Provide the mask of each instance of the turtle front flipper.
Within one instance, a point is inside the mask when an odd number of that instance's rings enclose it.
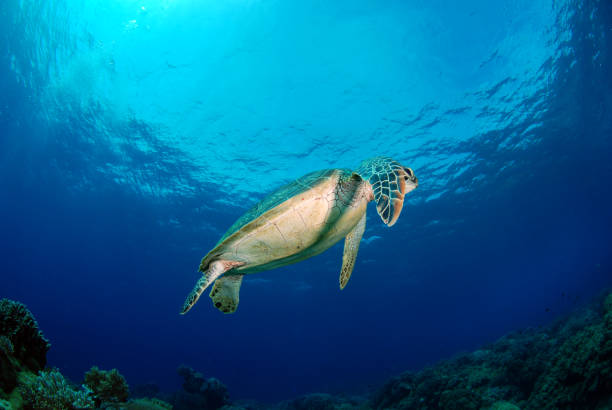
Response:
[[[184,314],[192,308],[198,300],[206,288],[224,273],[233,268],[245,264],[242,262],[218,260],[209,264],[207,270],[203,272],[203,276],[198,281],[191,292],[186,299],[182,309],[181,314]]]
[[[227,275],[216,280],[210,293],[210,297],[212,300],[215,307],[224,313],[234,313],[237,309],[239,301],[239,293],[242,280],[244,275]]]
[[[361,239],[365,230],[366,220],[366,213],[364,212],[360,220],[345,238],[345,244],[343,254],[343,262],[339,279],[340,285],[340,289],[344,289],[352,273],[357,255]]]
[[[357,172],[362,178],[370,183],[376,203],[377,211],[384,223],[390,226],[394,225],[400,214],[403,206],[404,196],[418,186],[418,180],[411,169],[403,166],[390,158],[384,157],[377,157],[362,162]]]

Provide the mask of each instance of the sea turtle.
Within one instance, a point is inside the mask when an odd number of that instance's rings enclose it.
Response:
[[[341,290],[345,287],[351,275],[365,226],[367,204],[375,199],[378,213],[386,225],[393,226],[401,212],[405,195],[417,187],[418,181],[412,170],[387,157],[377,157],[362,162],[357,171],[342,169],[328,169],[310,173],[272,193],[236,221],[208,254],[202,260],[198,270],[203,274],[186,300],[181,313],[186,313],[197,301],[206,288],[214,282],[210,295],[216,308],[225,313],[233,313],[237,309],[241,283],[244,275],[272,269],[302,261],[324,251],[345,237],[342,266],[339,280]]]

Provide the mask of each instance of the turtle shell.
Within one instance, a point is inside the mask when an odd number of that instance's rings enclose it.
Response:
[[[218,242],[215,247],[222,243],[230,236],[238,231],[244,226],[285,201],[308,190],[317,185],[324,180],[328,179],[336,170],[332,169],[326,169],[312,172],[303,176],[300,178],[277,189],[251,208],[232,225]]]
[[[360,182],[361,178],[354,179],[353,172],[345,169],[328,169],[310,173],[282,187],[270,194],[248,211],[234,223],[216,245],[201,261],[200,271],[205,273],[211,261],[220,257],[231,258],[240,256],[236,247],[238,243],[242,244],[253,240],[258,244],[252,243],[248,246],[252,248],[241,256],[249,254],[267,255],[259,259],[259,263],[253,260],[236,270],[242,272],[246,270],[265,270],[273,265],[280,266],[307,258],[327,248],[337,240],[336,236],[347,235],[334,223],[344,214],[339,207],[331,205],[326,201],[319,202],[312,198],[302,198],[305,213],[315,212],[309,216],[304,215],[314,229],[304,236],[295,232],[295,227],[289,219],[283,220],[286,224],[285,228],[289,228],[291,240],[286,240],[277,225],[275,229],[284,240],[282,244],[273,245],[258,235],[268,235],[259,230],[271,220],[288,211],[284,203],[295,200],[301,194],[311,190],[326,191],[325,195],[341,195],[341,192],[336,193],[336,184],[343,183],[350,185],[354,191]],[[310,199],[316,201],[310,207],[306,205]],[[261,260],[270,257],[270,265]],[[316,226],[317,223],[327,224],[329,220],[328,228],[321,225]],[[254,230],[260,232],[255,236],[250,236]],[[231,257],[227,253],[234,253]]]

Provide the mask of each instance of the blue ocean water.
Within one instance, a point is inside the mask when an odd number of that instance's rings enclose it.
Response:
[[[186,364],[227,384],[232,397],[274,401],[310,392],[361,392],[389,377],[480,346],[518,328],[548,323],[612,285],[612,4],[608,1],[413,1],[137,0],[2,0],[0,16],[0,295],[27,303],[52,345],[47,361],[77,382],[89,367],[118,368],[132,386],[153,381],[168,391],[179,388],[178,364]],[[316,169],[341,167],[356,168],[362,159],[385,154],[414,169],[421,185],[408,196],[400,219],[391,229],[383,226],[372,205],[355,269],[346,289],[337,289],[343,243],[310,260],[245,278],[237,313],[221,315],[205,297],[184,317],[177,313],[196,280],[199,261],[239,216],[274,188]]]

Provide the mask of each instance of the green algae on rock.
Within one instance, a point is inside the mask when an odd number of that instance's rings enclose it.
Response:
[[[171,404],[156,398],[140,398],[138,399],[133,399],[121,406],[122,409],[131,410],[170,410],[173,408]]]
[[[372,406],[377,409],[481,409],[485,408],[566,409],[582,408],[605,409],[612,408],[612,292],[603,301],[575,312],[570,316],[541,329],[529,329],[512,333],[483,349],[442,362],[416,373],[406,373],[389,381],[372,399]]]
[[[366,410],[370,409],[366,401],[361,398],[357,398],[331,395],[322,393],[315,393],[306,395],[280,403],[276,408],[278,410]]]

